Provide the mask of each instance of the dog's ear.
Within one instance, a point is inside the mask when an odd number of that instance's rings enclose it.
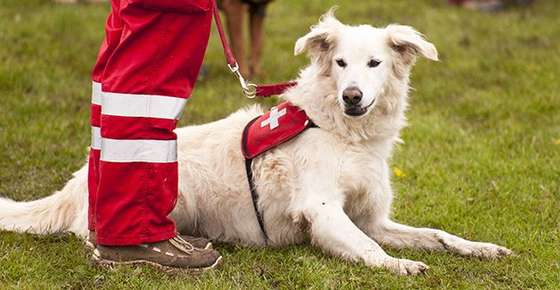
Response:
[[[297,40],[294,49],[294,55],[298,55],[307,51],[313,56],[321,52],[331,51],[335,44],[338,31],[343,25],[342,23],[335,18],[334,13],[335,8],[331,8],[328,12],[321,17],[319,23],[311,27],[311,31]]]
[[[413,28],[409,26],[395,24],[391,24],[386,27],[388,35],[388,45],[394,50],[401,55],[405,63],[412,63],[417,55],[419,55],[434,61],[438,61],[438,53],[436,47],[425,39],[422,34],[417,31]]]

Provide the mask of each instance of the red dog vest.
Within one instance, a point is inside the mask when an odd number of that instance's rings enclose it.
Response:
[[[254,119],[248,123],[243,132],[242,145],[242,151],[246,159],[252,159],[269,150],[297,136],[308,128],[316,126],[308,117],[302,109],[287,102],[283,102],[266,113]]]
[[[265,243],[269,240],[262,214],[258,208],[258,195],[253,181],[252,164],[252,159],[263,153],[297,136],[308,128],[317,127],[308,117],[302,109],[288,102],[284,102],[273,108],[268,112],[254,119],[247,124],[243,132],[241,148],[246,161],[245,164],[246,172],[256,217],[264,237]]]

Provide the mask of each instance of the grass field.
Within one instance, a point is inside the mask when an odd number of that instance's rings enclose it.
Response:
[[[497,261],[483,261],[441,253],[387,250],[395,256],[424,261],[431,267],[427,274],[417,277],[399,277],[388,272],[331,258],[308,246],[296,246],[284,249],[251,249],[225,245],[217,246],[225,257],[225,264],[220,270],[198,276],[169,276],[149,268],[122,268],[106,270],[91,266],[85,249],[76,237],[65,235],[44,237],[0,232],[0,288],[44,289],[51,288],[134,288],[155,289],[276,288],[457,289],[560,289],[560,2],[553,0],[540,0],[531,8],[494,14],[477,13],[448,6],[444,0],[420,1],[357,1],[281,0],[270,6],[264,65],[267,73],[264,82],[293,78],[306,59],[291,54],[294,41],[332,5],[339,4],[338,17],[345,22],[384,25],[393,22],[414,25],[439,47],[442,61],[435,64],[421,59],[414,71],[409,125],[402,137],[407,142],[394,153],[393,165],[403,173],[393,179],[397,194],[394,212],[395,219],[408,224],[441,228],[469,239],[491,241],[514,249],[516,256]],[[42,197],[61,187],[73,171],[84,163],[89,139],[88,113],[90,94],[89,73],[103,35],[103,26],[109,5],[59,6],[45,0],[0,0],[0,195],[20,200]],[[220,118],[249,103],[239,94],[236,83],[226,71],[217,38],[214,33],[206,61],[210,78],[199,83],[181,124],[202,123]]]

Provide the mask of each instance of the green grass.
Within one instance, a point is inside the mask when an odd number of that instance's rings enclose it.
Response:
[[[381,25],[396,22],[413,25],[428,36],[439,48],[442,61],[435,64],[421,59],[414,71],[409,127],[403,131],[406,144],[398,147],[392,163],[406,174],[393,180],[397,194],[394,206],[394,218],[408,224],[441,228],[469,239],[491,241],[514,249],[516,256],[497,261],[486,261],[439,253],[388,250],[392,255],[425,261],[431,268],[427,274],[419,277],[399,277],[384,271],[331,258],[308,246],[296,246],[283,249],[251,249],[225,245],[217,246],[225,257],[225,265],[219,270],[198,276],[168,276],[150,268],[121,268],[111,271],[91,266],[86,252],[79,240],[71,236],[42,237],[0,232],[0,288],[44,289],[49,288],[136,288],[155,289],[202,288],[347,288],[392,289],[440,288],[457,289],[558,289],[560,285],[560,144],[560,2],[541,0],[528,9],[489,14],[467,11],[448,6],[444,0],[418,1],[356,1],[282,0],[271,5],[267,30],[268,36],[264,63],[267,73],[262,81],[277,81],[292,78],[307,60],[291,56],[293,42],[331,5],[339,4],[338,16],[345,22]],[[103,25],[109,5],[57,6],[45,0],[0,0],[0,195],[25,200],[46,196],[63,185],[73,171],[84,163],[89,140],[88,111],[90,83],[89,76],[103,33]],[[181,124],[203,123],[220,118],[249,103],[239,94],[236,83],[225,69],[220,48],[214,33],[207,57],[210,79],[199,83]]]

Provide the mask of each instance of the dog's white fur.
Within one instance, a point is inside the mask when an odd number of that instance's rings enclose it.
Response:
[[[401,274],[417,274],[428,268],[424,263],[390,257],[379,245],[401,248],[407,247],[454,252],[461,255],[494,258],[511,254],[510,250],[493,244],[468,241],[440,230],[412,227],[396,223],[389,218],[393,194],[390,181],[389,161],[394,144],[400,141],[399,132],[405,125],[410,70],[417,56],[438,60],[436,48],[411,27],[399,25],[376,28],[367,25],[355,26],[343,25],[329,12],[308,34],[300,38],[295,45],[295,54],[308,52],[312,63],[300,73],[297,85],[282,97],[301,107],[320,128],[309,129],[301,135],[256,159],[253,164],[254,179],[259,196],[258,206],[263,215],[270,240],[267,245],[278,247],[310,241],[324,251],[351,261],[361,261],[372,267],[383,267]],[[225,119],[203,125],[177,129],[180,175],[180,197],[172,215],[179,230],[220,241],[245,245],[265,246],[265,242],[254,212],[239,144],[244,126],[263,111],[256,106],[236,112]],[[82,237],[87,236],[87,166],[83,166],[61,191],[40,200],[28,202],[16,202],[6,199],[0,199],[0,229],[46,234],[55,232],[70,231]],[[358,87],[364,94],[359,106],[368,110],[361,116],[348,116],[342,95],[345,87]],[[372,58],[382,62],[376,67],[366,66]],[[346,67],[338,66],[337,59],[346,62]]]

